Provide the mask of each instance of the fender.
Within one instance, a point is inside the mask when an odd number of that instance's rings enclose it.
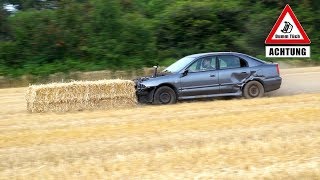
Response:
[[[259,82],[264,86],[262,79],[263,79],[266,77],[262,74],[264,73],[260,73],[261,71],[262,70],[258,70],[256,71],[250,71],[250,73],[247,78],[243,79],[239,84],[237,84],[240,88],[240,90],[243,90],[244,86],[247,82],[255,80]]]

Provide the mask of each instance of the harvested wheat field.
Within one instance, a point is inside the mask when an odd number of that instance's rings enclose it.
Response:
[[[246,100],[240,99],[185,103],[167,106],[141,106],[134,108],[119,110],[106,110],[59,113],[28,113],[25,107],[24,93],[26,88],[0,90],[0,179],[174,179],[254,179],[258,178],[297,179],[320,179],[320,94],[307,94],[301,95],[265,98],[254,100]]]

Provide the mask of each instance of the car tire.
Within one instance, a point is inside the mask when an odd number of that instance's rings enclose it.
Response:
[[[243,92],[243,96],[247,99],[262,97],[264,94],[264,88],[262,84],[260,82],[256,81],[249,81],[244,87]]]
[[[161,87],[160,87],[155,91],[153,104],[172,104],[176,103],[177,98],[176,95],[175,91],[171,88],[167,86],[163,86]]]

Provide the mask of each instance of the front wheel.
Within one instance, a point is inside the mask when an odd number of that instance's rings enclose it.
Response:
[[[173,89],[167,86],[163,86],[159,88],[158,88],[155,93],[154,96],[154,104],[172,104],[176,103],[176,94]]]
[[[260,82],[256,81],[251,81],[249,82],[245,85],[245,86],[243,90],[243,96],[248,99],[253,98],[262,97],[264,94],[264,88],[262,84]]]

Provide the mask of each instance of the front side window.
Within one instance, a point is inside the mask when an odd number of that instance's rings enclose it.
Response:
[[[189,72],[197,72],[202,71],[215,70],[216,68],[216,58],[215,56],[212,56],[208,57],[204,57],[197,60],[192,64],[188,68]]]

